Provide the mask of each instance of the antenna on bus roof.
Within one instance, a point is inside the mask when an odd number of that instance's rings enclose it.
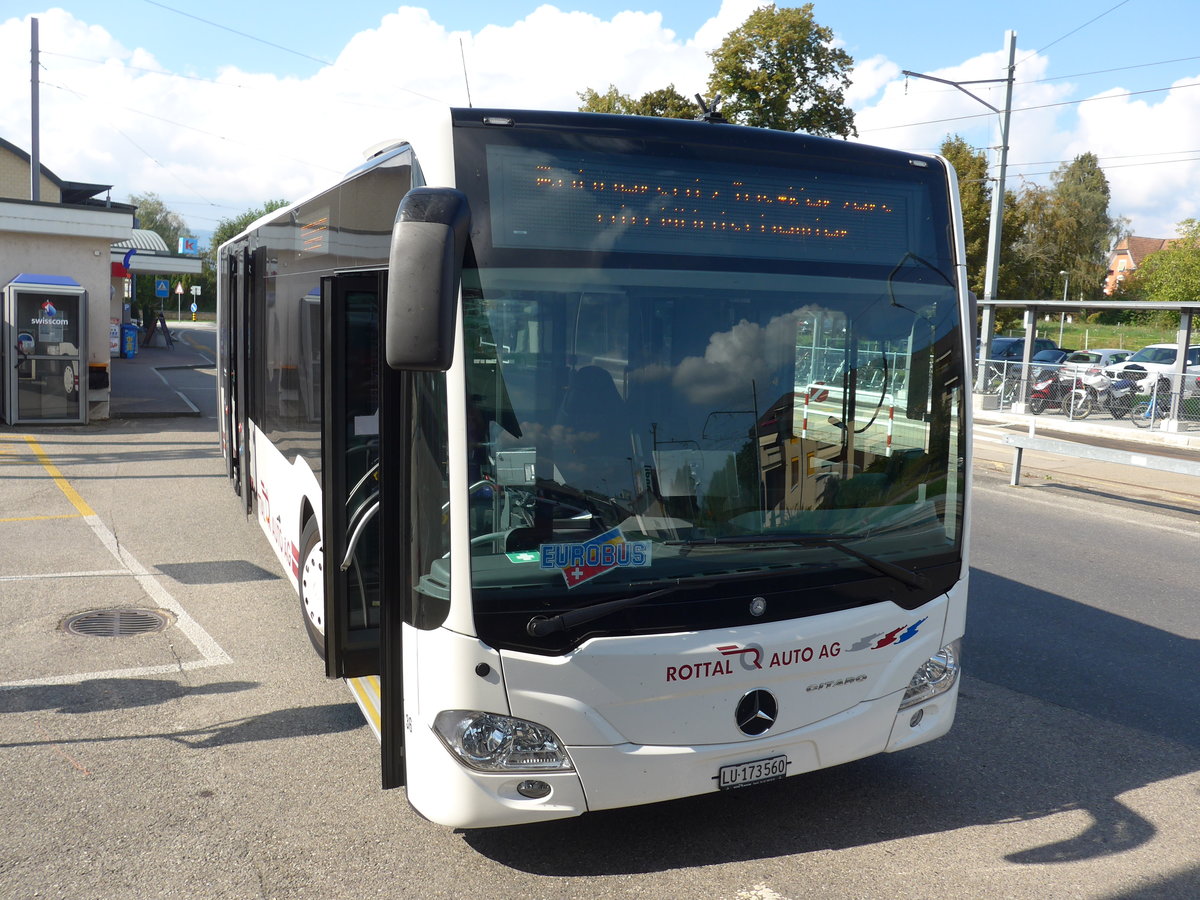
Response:
[[[718,110],[721,99],[721,94],[714,94],[711,101],[711,108],[705,102],[701,95],[698,92],[694,97],[701,110],[701,115],[697,116],[698,120],[716,124],[726,124],[727,120],[723,116]]]
[[[459,42],[460,46],[460,55],[462,59],[462,66],[468,101],[468,108],[472,108],[473,104],[471,98],[467,73],[467,69],[465,59],[465,52],[463,46],[463,42],[460,36]]]

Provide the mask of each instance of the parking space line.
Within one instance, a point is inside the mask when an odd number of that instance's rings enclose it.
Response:
[[[42,466],[62,492],[82,516],[95,516],[94,512],[60,472],[33,436],[25,435],[24,439]]]
[[[169,664],[103,672],[77,673],[1,683],[0,690],[36,685],[77,683],[97,678],[132,677],[170,673],[229,664],[234,661],[207,632],[190,615],[165,587],[126,549],[58,469],[33,437],[26,435],[24,440],[43,468],[75,508],[88,527],[123,568],[117,571],[62,573],[56,575],[8,576],[0,577],[0,582],[53,577],[120,576],[133,578],[147,595],[161,608],[169,611],[175,616],[175,624],[201,655],[202,660],[180,661]]]
[[[79,571],[52,573],[41,573],[25,575],[14,575],[0,576],[0,583],[9,582],[71,578],[111,577],[117,576],[127,577],[130,573],[126,570],[114,570]]]
[[[163,608],[173,612],[177,618],[176,625],[189,639],[205,658],[213,664],[233,662],[232,660],[210,635],[190,616],[182,606],[128,550],[117,542],[116,538],[99,517],[93,515],[85,517],[85,521],[103,544],[137,581],[140,587]]]

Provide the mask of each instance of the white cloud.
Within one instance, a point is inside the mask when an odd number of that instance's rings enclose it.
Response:
[[[853,108],[864,105],[886,85],[901,75],[900,66],[883,56],[877,55],[864,60],[856,60],[851,76],[853,81],[845,93],[846,103]]]
[[[272,197],[299,198],[358,164],[364,149],[384,139],[405,137],[409,122],[447,104],[466,105],[463,57],[475,106],[575,109],[578,91],[612,85],[635,96],[673,83],[684,96],[705,92],[712,51],[762,0],[724,0],[717,14],[689,37],[664,27],[661,13],[625,11],[609,19],[543,5],[510,26],[487,25],[474,32],[451,32],[425,9],[402,6],[350,40],[332,64],[303,79],[226,67],[210,82],[170,71],[170,59],[123,43],[119,36],[58,9],[38,14],[43,55],[41,137],[42,161],[64,179],[113,183],[115,199],[155,191],[201,230]],[[1200,89],[1179,84],[1168,94],[1059,105],[1079,97],[1073,84],[1043,81],[1049,58],[1020,51],[1009,154],[1011,186],[1026,172],[1042,182],[1059,161],[1089,150],[1100,156],[1113,188],[1113,212],[1131,216],[1137,233],[1167,237],[1177,221],[1200,208],[1200,162],[1136,165],[1164,157],[1104,158],[1200,149]],[[960,133],[975,147],[995,145],[998,116],[951,86],[899,77],[899,66],[882,55],[859,60],[848,96],[863,141],[907,149],[935,150],[947,134]],[[0,21],[0,98],[3,138],[29,149],[29,91],[10,87],[28,84],[29,19]],[[929,74],[953,81],[1001,78],[1007,61],[999,50]],[[1002,84],[969,88],[997,107],[1003,104]]]
[[[1177,80],[1167,93],[1130,98],[1123,89],[1112,89],[1079,106],[1079,127],[1065,147],[1064,157],[1090,151],[1098,156],[1112,188],[1111,211],[1130,218],[1137,234],[1149,237],[1174,237],[1178,221],[1200,216],[1200,88],[1200,76]]]
[[[228,67],[212,82],[167,72],[158,58],[141,48],[129,49],[105,29],[80,22],[61,9],[38,15],[44,69],[41,108],[42,162],[65,179],[114,183],[116,200],[149,190],[182,203],[178,208],[197,228],[213,227],[215,220],[276,197],[299,198],[359,163],[362,150],[387,138],[405,137],[406,123],[447,105],[467,105],[467,81],[474,106],[576,109],[579,92],[590,87],[604,91],[610,82],[634,96],[673,83],[685,95],[704,91],[708,69],[704,39],[682,40],[663,26],[661,13],[621,12],[609,20],[543,5],[509,27],[489,25],[474,33],[448,31],[424,9],[404,6],[382,17],[378,26],[355,35],[331,65],[306,78],[285,78]],[[0,22],[0,84],[28,84],[28,17]],[[0,120],[8,123],[5,138],[28,149],[30,122],[28,92],[6,91],[0,97]],[[741,0],[727,0],[718,17],[735,15]]]

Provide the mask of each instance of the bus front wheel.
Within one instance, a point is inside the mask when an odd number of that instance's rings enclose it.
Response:
[[[299,596],[301,612],[308,637],[318,655],[324,659],[325,653],[324,625],[325,621],[324,572],[323,545],[316,517],[308,519],[301,536],[301,565],[299,577]]]

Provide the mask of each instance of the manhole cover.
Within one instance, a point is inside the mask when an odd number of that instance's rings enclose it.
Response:
[[[62,627],[67,633],[83,636],[118,637],[161,632],[171,623],[167,614],[155,610],[123,608],[90,611],[72,616],[63,622]]]

